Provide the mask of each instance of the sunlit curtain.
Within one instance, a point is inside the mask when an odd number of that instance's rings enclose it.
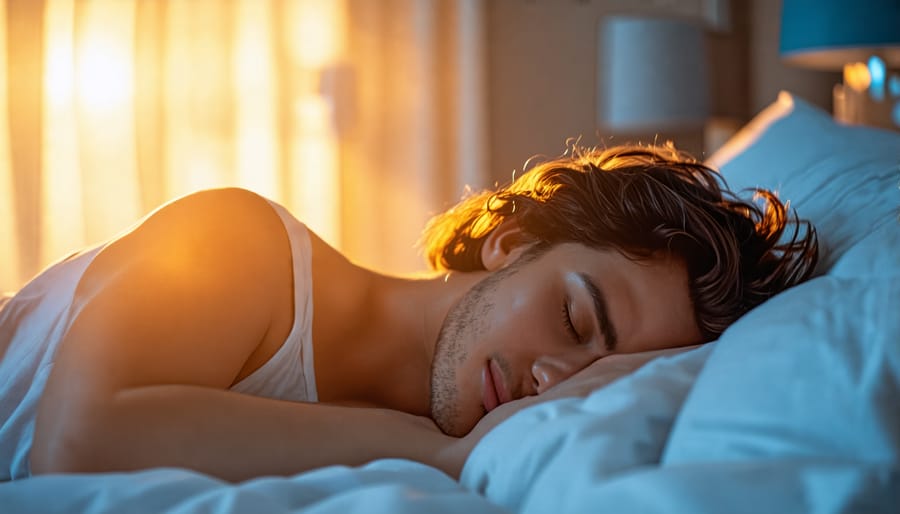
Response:
[[[0,0],[0,121],[0,188],[0,289],[13,290],[51,262],[76,249],[114,237],[161,203],[198,189],[226,186],[246,187],[284,204],[321,236],[360,263],[388,272],[413,272],[425,268],[414,244],[426,219],[461,197],[465,186],[484,187],[487,158],[485,111],[483,7],[479,0],[438,1],[420,0]]]

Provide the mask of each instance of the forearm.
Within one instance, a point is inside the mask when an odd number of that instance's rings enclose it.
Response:
[[[285,475],[327,465],[358,465],[379,458],[406,458],[441,467],[447,448],[455,440],[439,432],[428,420],[396,411],[287,402],[248,396],[211,388],[173,385],[136,388],[118,392],[106,402],[97,401],[78,414],[78,421],[57,423],[53,429],[39,429],[32,460],[37,471],[93,471],[126,470],[165,466],[186,467],[230,480],[239,480],[262,475]]]

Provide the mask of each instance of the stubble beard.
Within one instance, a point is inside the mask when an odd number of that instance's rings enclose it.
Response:
[[[460,408],[461,399],[457,379],[457,370],[467,359],[471,342],[479,339],[489,330],[495,305],[491,295],[502,281],[512,276],[525,264],[535,259],[542,251],[528,251],[510,265],[492,273],[473,286],[448,313],[439,332],[431,367],[430,402],[431,418],[442,431],[450,436],[461,437],[468,433],[485,413],[482,406],[480,414],[470,421],[462,418],[464,414]]]
[[[486,331],[487,325],[494,308],[494,303],[488,299],[489,293],[495,289],[498,281],[493,273],[472,287],[448,313],[439,333],[431,366],[430,409],[433,421],[446,434],[457,437],[465,435],[472,427],[463,422],[460,406],[460,393],[457,383],[457,370],[467,358],[469,353],[468,342],[473,341]]]

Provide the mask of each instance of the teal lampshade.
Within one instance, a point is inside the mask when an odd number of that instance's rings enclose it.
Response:
[[[839,70],[848,62],[865,62],[871,55],[877,55],[891,68],[900,66],[900,0],[783,0],[782,9],[780,51],[782,58],[789,63],[806,67],[829,70]]]

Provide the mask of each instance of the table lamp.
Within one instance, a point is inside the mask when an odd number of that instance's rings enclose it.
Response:
[[[863,124],[900,129],[900,38],[900,0],[783,0],[782,9],[780,51],[782,58],[790,64],[821,70],[843,70],[843,84],[837,84],[834,89],[834,116],[839,121],[851,124]]]
[[[709,115],[709,94],[705,37],[702,27],[683,20],[648,17],[618,15],[601,18],[598,31],[597,124],[603,130],[631,134],[648,132],[652,133],[702,128]]]

